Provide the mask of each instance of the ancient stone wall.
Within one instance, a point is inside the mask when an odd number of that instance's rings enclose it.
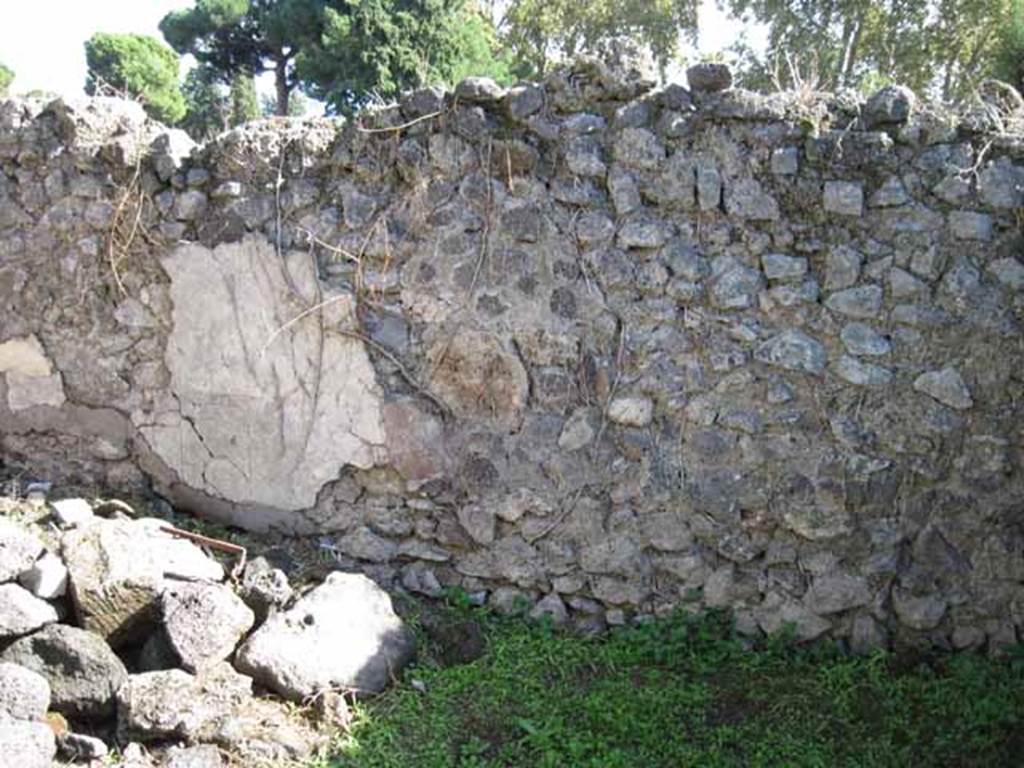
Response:
[[[160,494],[179,506],[243,527],[319,535],[340,560],[426,595],[454,585],[506,606],[518,593],[540,602],[538,610],[591,627],[679,605],[734,608],[742,632],[774,631],[791,621],[804,639],[830,632],[860,649],[890,641],[962,647],[1013,642],[1024,621],[1024,335],[1024,143],[989,109],[956,118],[920,105],[907,92],[890,88],[865,103],[849,96],[649,88],[591,63],[506,91],[484,81],[466,81],[452,94],[427,89],[350,124],[321,120],[253,123],[197,148],[124,102],[4,102],[0,109],[0,465],[6,476]]]

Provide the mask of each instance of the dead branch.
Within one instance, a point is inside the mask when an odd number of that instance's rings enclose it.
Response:
[[[397,126],[391,126],[376,128],[368,128],[356,125],[356,130],[365,134],[371,134],[397,132],[407,129],[427,120],[435,118],[443,115],[443,110],[439,110],[419,117]]]
[[[401,362],[390,350],[362,333],[354,330],[342,329],[332,329],[343,336],[360,341],[373,349],[384,357],[395,366],[401,377],[424,397],[433,403],[447,416],[451,416],[451,410],[447,405],[425,387]]]

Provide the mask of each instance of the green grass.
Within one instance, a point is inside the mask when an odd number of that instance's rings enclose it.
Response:
[[[339,768],[480,768],[501,766],[594,768],[714,766],[1024,766],[1024,659],[995,661],[972,654],[936,656],[878,654],[869,658],[849,657],[826,645],[798,649],[777,638],[752,651],[744,649],[721,614],[688,620],[680,616],[587,640],[516,620],[499,620],[485,613],[454,609],[449,612],[484,624],[488,653],[470,664],[442,668],[429,651],[406,674],[403,683],[377,699],[357,706],[355,726],[324,765]],[[410,684],[414,678],[427,686],[423,694]]]

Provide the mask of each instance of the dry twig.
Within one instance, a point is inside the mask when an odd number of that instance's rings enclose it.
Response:
[[[356,125],[356,130],[362,133],[367,134],[398,132],[409,128],[427,120],[443,115],[443,110],[439,110],[419,117],[397,126],[391,126],[376,128],[368,128]]]

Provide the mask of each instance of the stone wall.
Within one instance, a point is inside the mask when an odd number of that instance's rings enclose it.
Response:
[[[590,63],[508,91],[471,79],[450,94],[427,89],[350,124],[325,120],[254,123],[197,148],[124,102],[4,102],[0,109],[0,465],[6,476],[160,494],[182,508],[243,527],[319,535],[341,561],[428,595],[456,585],[505,607],[519,594],[540,601],[537,611],[592,627],[678,606],[734,608],[742,632],[774,631],[791,621],[804,639],[830,632],[860,649],[891,641],[961,647],[1010,644],[1024,624],[1024,335],[1024,144],[990,108],[956,118],[915,103],[911,93],[889,88],[872,98],[651,87]]]

